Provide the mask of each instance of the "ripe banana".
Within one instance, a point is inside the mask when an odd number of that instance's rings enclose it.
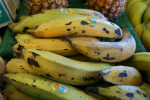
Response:
[[[116,64],[116,65],[120,65],[129,66],[133,67],[141,71],[148,72],[150,72],[150,67],[149,69],[150,65],[150,60],[149,62],[150,57],[150,53],[148,52],[141,52],[139,53],[134,53],[134,55],[130,58],[127,60]]]
[[[21,33],[27,30],[28,29],[34,29],[43,23],[46,22],[59,18],[63,19],[67,17],[67,18],[69,17],[73,18],[71,17],[75,18],[73,17],[83,17],[88,16],[93,18],[97,18],[100,19],[98,18],[105,20],[109,20],[105,17],[104,16],[104,15],[100,13],[93,10],[83,9],[78,9],[74,8],[72,13],[66,12],[66,13],[64,12],[69,10],[65,9],[67,10],[59,9],[47,10],[45,13],[41,14],[36,14],[28,17],[23,20],[22,20],[13,28],[13,32],[17,33]]]
[[[34,75],[34,72],[28,63],[22,58],[12,58],[6,65],[6,71],[9,73],[33,73]]]
[[[146,29],[145,30],[143,33],[142,38],[142,42],[147,51],[150,52],[150,38],[149,40],[150,36],[150,27],[149,27]]]
[[[50,51],[55,53],[58,54],[65,56],[71,56],[80,54],[77,50],[76,52],[76,48],[75,50],[65,39],[56,38],[58,39],[54,38],[56,39],[31,39],[23,40],[15,45],[13,46],[13,50],[18,53],[21,53],[21,51],[23,48],[28,49],[40,49]],[[76,41],[85,42],[89,42],[91,41],[96,42],[100,41],[96,38],[92,37],[71,37],[71,40]]]
[[[75,85],[88,85],[96,83],[98,83],[100,80],[98,76],[98,72],[100,71],[111,67],[111,65],[107,63],[101,63],[87,62],[83,62],[74,60],[58,55],[51,52],[46,51],[42,50],[30,49],[23,49],[22,53],[26,62],[30,65],[34,72],[38,73],[38,75],[46,76],[47,77],[54,80],[65,83]]]
[[[40,76],[29,74],[5,74],[5,76],[4,76],[7,83],[11,84],[16,88],[23,93],[38,99],[39,100],[97,100],[97,99],[76,88],[72,86],[54,81],[48,79]]]
[[[146,20],[150,19],[150,3],[149,3],[147,8],[145,12],[144,13],[143,17],[143,21],[148,21]]]
[[[134,10],[132,14],[131,13],[131,18],[130,19],[131,23],[133,26],[134,27],[135,27],[141,23],[142,23],[142,17],[147,7],[149,2],[150,2],[149,0],[147,0],[143,2],[137,2],[137,6],[136,4],[133,6],[136,6],[136,9],[132,9]]]
[[[132,14],[134,11],[135,8],[136,10],[137,6],[136,6],[139,2],[143,2],[145,0],[133,0],[129,2],[127,6],[126,10],[125,10],[128,17],[130,19]]]
[[[116,66],[114,67],[100,71],[99,74],[101,79],[105,81],[113,84],[122,85],[135,85],[133,86],[141,85],[142,81],[142,77],[139,71],[136,69],[132,67],[124,66]]]
[[[144,22],[136,26],[134,29],[138,35],[138,36],[142,41],[142,37],[143,33],[145,30],[148,24],[150,24],[150,19],[149,19]]]
[[[136,44],[134,38],[131,34],[130,32],[123,28],[122,27],[123,35],[123,36],[121,40],[117,42],[81,42],[71,41],[68,39],[67,39],[73,47],[75,47],[78,51],[84,55],[85,55],[93,59],[106,62],[120,62],[125,60],[132,56],[134,53],[136,48]]]
[[[109,99],[119,100],[117,99],[122,100],[149,100],[150,98],[150,93],[145,88],[142,88],[147,86],[138,86],[122,85],[114,85],[116,86],[105,87],[107,88],[97,87],[89,87],[85,90],[88,91],[90,91],[94,93],[102,95],[111,98]]]
[[[4,95],[7,100],[37,100],[29,96],[22,93],[16,89],[13,85],[7,84],[5,86]]]
[[[20,42],[24,40],[31,39],[40,39],[34,35],[26,33],[22,34],[16,34],[15,39],[18,41],[16,42]]]
[[[75,17],[77,18],[68,18],[61,20],[63,19],[58,19],[52,20],[48,22],[42,24],[37,28],[33,30],[34,29],[28,30],[26,31],[30,33],[31,33],[39,37],[58,37],[67,35],[68,36],[87,36],[100,37],[117,38],[121,38],[122,36],[122,31],[120,27],[119,26],[115,24],[104,20],[85,17],[84,18],[78,17],[79,18]]]

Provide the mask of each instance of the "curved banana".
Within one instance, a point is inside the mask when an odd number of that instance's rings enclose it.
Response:
[[[11,84],[16,88],[23,93],[35,98],[37,98],[39,100],[97,100],[97,99],[87,94],[81,90],[78,89],[72,86],[54,81],[48,79],[40,76],[29,74],[5,74],[5,76],[4,76],[7,83]]]
[[[138,36],[140,39],[141,41],[142,39],[142,37],[143,33],[148,25],[150,24],[150,19],[147,20],[140,24],[135,27],[134,29],[138,35]]]
[[[30,73],[34,74],[34,72],[28,63],[22,58],[14,58],[10,60],[6,65],[6,71],[9,73]]]
[[[58,54],[65,56],[71,56],[81,54],[78,51],[71,46],[70,45],[65,39],[56,38],[54,39],[31,39],[23,40],[15,45],[13,46],[13,50],[18,53],[21,53],[21,51],[23,48],[28,49],[40,49],[50,51],[55,53]],[[87,42],[94,41],[92,42],[97,42],[100,41],[96,38],[92,37],[71,37],[70,39],[74,41]]]
[[[70,18],[74,17],[72,18],[77,17],[83,17],[88,16],[90,17],[99,19],[99,18],[104,20],[108,20],[102,13],[94,11],[94,10],[83,9],[79,9],[73,8],[73,12],[71,11],[73,13],[68,13],[67,11],[66,13],[64,12],[69,10],[65,9],[67,10],[59,9],[47,10],[45,13],[41,14],[36,14],[28,17],[22,20],[18,23],[17,24],[13,29],[13,32],[16,33],[20,33],[24,32],[28,29],[34,29],[39,26],[43,23],[46,22],[59,18],[63,19],[67,17],[67,18],[70,17]]]
[[[67,39],[73,47],[75,47],[78,51],[84,55],[85,55],[93,59],[106,62],[120,62],[125,60],[132,56],[134,54],[136,47],[136,43],[134,38],[131,34],[130,32],[123,28],[122,27],[123,35],[123,36],[121,40],[117,42],[82,42],[70,41]]]
[[[143,33],[142,38],[142,42],[147,51],[150,52],[150,45],[149,47],[150,43],[150,38],[149,40],[150,34],[150,27],[148,27],[148,29],[147,27]]]
[[[39,75],[45,76],[51,79],[56,80],[60,82],[61,82],[74,85],[88,85],[96,83],[100,81],[99,77],[98,76],[98,72],[104,69],[110,68],[112,66],[109,64],[105,63],[101,63],[83,62],[74,60],[58,55],[51,52],[46,51],[42,50],[30,49],[23,49],[22,53],[26,62],[30,65],[34,72],[35,72]]]
[[[150,1],[145,1],[143,2],[137,2],[139,3],[135,6],[137,6],[133,13],[131,14],[131,18],[130,19],[131,23],[133,26],[134,27],[135,27],[141,23],[142,23],[142,17],[148,5],[148,4]],[[148,3],[147,4],[147,2],[148,2]]]
[[[29,96],[24,94],[19,91],[12,85],[7,83],[5,86],[4,95],[7,100],[37,100]]]
[[[121,38],[122,36],[122,32],[121,28],[117,25],[113,23],[103,20],[98,20],[93,18],[83,17],[77,18],[68,18],[61,20],[63,19],[57,19],[41,24],[37,29],[27,30],[27,32],[31,33],[39,37],[58,37],[67,35],[68,36],[85,36],[100,37],[117,38]]]
[[[142,77],[139,71],[136,69],[132,67],[124,66],[114,66],[114,67],[100,71],[99,74],[101,79],[105,81],[113,84],[122,85],[133,85],[131,86],[135,85],[133,86],[141,85],[142,81]]]
[[[129,19],[131,19],[132,14],[137,7],[137,6],[139,2],[143,2],[145,0],[133,0],[129,2],[125,11],[126,11],[126,13]]]
[[[146,91],[148,90],[142,87],[147,87],[145,86],[141,86],[143,85],[139,86],[121,85],[114,85],[116,86],[105,87],[107,88],[97,87],[89,87],[85,90],[88,91],[90,91],[94,93],[102,95],[111,98],[109,99],[119,100],[117,99],[122,100],[149,100],[150,98],[150,93],[147,91],[150,91],[150,90]]]
[[[150,53],[148,52],[141,52],[137,53],[133,53],[135,54],[130,58],[127,60],[116,64],[116,65],[120,65],[129,66],[133,67],[141,71],[148,72],[150,72],[150,60],[149,62],[150,57]]]

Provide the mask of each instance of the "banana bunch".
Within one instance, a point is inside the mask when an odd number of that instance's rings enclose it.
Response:
[[[10,24],[9,26],[12,31],[15,35],[17,42],[13,47],[14,53],[16,57],[7,62],[6,67],[7,74],[4,75],[5,82],[13,86],[16,90],[13,89],[18,97],[34,99],[43,100],[97,100],[101,99],[104,100],[108,100],[109,96],[107,95],[91,93],[90,91],[84,91],[83,88],[89,86],[94,86],[98,84],[101,87],[103,83],[112,83],[108,86],[115,85],[113,86],[122,85],[140,86],[143,82],[141,73],[135,68],[128,66],[114,66],[118,62],[122,62],[128,59],[133,56],[136,48],[136,43],[134,38],[129,31],[122,27],[120,27],[114,23],[108,21],[108,19],[100,13],[92,10],[83,9],[69,8],[71,12],[67,13],[68,7],[67,9],[63,8],[64,9],[58,9],[48,10],[44,13],[40,14],[36,14],[31,16],[25,16],[21,17],[19,22]],[[6,85],[6,96],[14,98],[9,93],[10,90],[8,85]],[[138,90],[142,93],[146,93],[144,90]],[[19,90],[21,93],[15,92]],[[126,90],[124,93],[131,90]]]
[[[127,2],[126,13],[127,15],[136,32],[138,36],[141,40],[147,51],[150,51],[149,44],[150,44],[149,40],[149,36],[150,37],[148,33],[149,33],[149,29],[148,28],[150,25],[150,1],[148,0],[130,0]]]

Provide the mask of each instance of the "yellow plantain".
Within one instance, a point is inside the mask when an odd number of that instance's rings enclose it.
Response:
[[[65,56],[69,56],[81,54],[77,51],[71,46],[70,45],[65,39],[61,39],[57,38],[58,39],[54,38],[56,39],[29,39],[20,41],[20,42],[13,46],[13,50],[18,53],[21,53],[21,51],[23,48],[28,49],[40,49],[50,51],[55,53],[58,54]],[[70,39],[74,41],[87,42],[94,41],[92,42],[96,41],[94,42],[98,41],[96,42],[100,41],[96,38],[92,37],[71,37]]]
[[[23,58],[14,58],[10,60],[6,65],[6,71],[9,73],[34,73],[29,64],[26,62],[25,61]]]
[[[114,67],[103,70],[99,72],[100,78],[105,81],[113,84],[122,85],[135,85],[133,86],[141,85],[142,81],[142,77],[139,71],[136,69],[132,67],[126,66],[114,66]]]
[[[81,53],[84,55],[96,60],[107,62],[120,62],[125,60],[132,56],[134,54],[136,47],[136,43],[134,38],[131,34],[130,32],[123,28],[122,27],[123,35],[123,36],[121,40],[117,42],[81,42],[71,41],[68,39],[67,39],[69,43]]]
[[[52,20],[59,18],[63,19],[67,17],[81,17],[88,16],[90,17],[99,19],[99,18],[104,20],[108,20],[102,13],[94,11],[95,10],[82,9],[70,8],[74,11],[71,13],[65,12],[65,9],[58,9],[48,10],[44,13],[42,14],[38,14],[30,16],[22,20],[14,27],[13,32],[17,33],[21,33],[26,31],[26,29],[34,29],[43,23]]]
[[[38,74],[49,78],[61,82],[74,85],[88,85],[96,83],[100,81],[100,80],[98,77],[98,72],[100,71],[111,67],[111,65],[107,63],[103,63],[85,62],[73,60],[50,52],[42,50],[30,49],[23,49],[22,53],[26,62],[30,65],[34,72]]]
[[[58,19],[57,19],[41,24],[37,29],[27,30],[27,32],[31,33],[39,37],[58,37],[66,35],[69,36],[87,36],[100,37],[117,38],[121,38],[122,36],[122,32],[121,28],[117,25],[113,23],[103,20],[99,19],[99,20],[93,18],[83,17],[85,18],[78,17],[74,18]]]

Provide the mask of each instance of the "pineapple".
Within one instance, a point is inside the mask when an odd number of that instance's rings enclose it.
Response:
[[[45,11],[48,9],[64,8],[66,8],[68,7],[68,0],[26,0],[26,4],[25,4],[28,10],[30,15],[31,15],[44,12]]]
[[[126,0],[86,0],[86,4],[89,9],[92,9],[98,11],[102,13],[107,17],[112,20],[112,19],[116,18],[121,15],[121,13],[124,8],[124,7]]]

